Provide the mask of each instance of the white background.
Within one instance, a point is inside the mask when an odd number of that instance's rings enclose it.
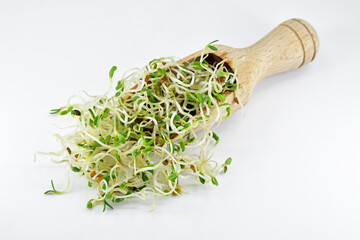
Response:
[[[359,1],[209,1],[34,1],[10,1],[0,0],[0,124],[1,128],[0,153],[0,239],[236,239],[360,239],[360,158],[359,154],[360,132],[360,5]],[[48,114],[49,110],[65,104],[68,97],[82,89],[94,94],[102,94],[108,87],[108,71],[114,64],[119,68],[115,78],[131,67],[142,66],[154,58],[168,55],[183,57],[200,49],[210,41],[220,39],[222,44],[237,47],[245,47],[251,45],[283,21],[295,17],[303,18],[312,24],[320,37],[320,50],[314,62],[300,69],[270,77],[259,83],[245,109],[246,114],[236,113],[217,130],[221,140],[214,157],[222,162],[230,155],[234,159],[227,174],[218,177],[219,187],[192,185],[190,195],[158,199],[156,211],[149,213],[154,204],[151,197],[146,201],[126,201],[114,210],[103,213],[100,205],[90,210],[86,209],[86,203],[96,192],[86,186],[87,180],[71,172],[71,189],[66,195],[47,196],[42,193],[49,189],[52,178],[60,190],[66,186],[67,179],[66,166],[53,164],[44,156],[33,163],[33,152],[57,150],[59,146],[51,135],[58,130],[51,123],[62,124]]]

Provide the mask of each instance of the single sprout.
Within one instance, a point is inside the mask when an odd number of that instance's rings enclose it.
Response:
[[[222,166],[224,170],[224,173],[226,173],[228,169],[228,167],[227,166],[231,164],[232,160],[232,159],[233,158],[229,157]]]
[[[75,96],[82,102],[75,102],[72,96],[67,105],[50,111],[51,114],[67,115],[73,118],[77,126],[72,133],[64,136],[57,136],[61,143],[63,151],[59,154],[60,162],[67,161],[73,171],[86,176],[89,187],[97,188],[98,196],[87,203],[87,207],[91,208],[102,201],[104,205],[103,212],[107,207],[113,208],[107,201],[118,203],[130,198],[137,197],[143,199],[149,194],[160,196],[177,195],[181,194],[180,182],[185,178],[192,178],[204,185],[211,179],[212,184],[218,186],[216,175],[232,162],[230,157],[221,167],[212,157],[214,148],[219,141],[219,136],[213,132],[215,127],[232,113],[224,93],[232,90],[238,104],[240,99],[236,90],[240,86],[235,74],[229,69],[225,59],[213,64],[205,50],[217,51],[213,45],[217,40],[207,44],[201,57],[190,62],[181,62],[172,57],[154,59],[145,67],[128,71],[116,84],[115,91],[111,93],[112,86],[106,94],[99,96],[81,95]],[[117,67],[113,66],[109,72],[111,85]],[[53,190],[45,192],[59,194],[51,181]]]
[[[44,194],[62,194],[66,192],[64,191],[59,191],[55,189],[54,184],[52,179],[51,182],[52,190],[47,190],[49,191],[44,192]]]
[[[105,201],[107,200],[103,200],[104,204],[103,208],[103,212],[105,212],[107,206],[108,207],[112,209],[114,208],[110,205],[110,204]]]
[[[214,46],[210,44],[212,44],[219,41],[220,40],[215,40],[211,42],[206,46],[208,47],[212,50],[215,51],[219,50]]]

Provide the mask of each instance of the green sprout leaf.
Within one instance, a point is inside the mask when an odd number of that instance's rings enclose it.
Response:
[[[180,142],[180,147],[182,152],[186,151],[185,150],[185,144],[182,139]]]
[[[125,190],[126,182],[122,182],[122,184],[118,187],[123,190],[124,188]]]
[[[141,139],[140,138],[136,133],[132,132],[130,134],[131,137],[137,140]]]
[[[182,158],[180,161],[180,168],[183,169],[184,169],[186,165],[185,164],[185,162]],[[182,164],[183,162],[184,164]]]
[[[206,99],[206,95],[203,93],[196,93],[196,95],[195,93],[196,97],[200,103],[204,103],[205,99]]]
[[[192,63],[193,66],[195,70],[203,70],[204,68],[201,64],[200,62],[196,61]]]
[[[152,147],[147,148],[142,151],[145,153],[149,152],[153,150],[154,150],[154,149],[153,145]]]
[[[123,82],[122,81],[118,81],[116,88],[117,91],[121,89],[122,87],[123,89]]]
[[[218,78],[226,76],[228,74],[226,72],[222,72],[216,77]]]
[[[111,139],[111,137],[112,136],[108,135],[105,140],[105,144],[109,144]]]
[[[71,168],[73,172],[80,172],[81,170],[82,169],[75,166],[72,166]]]
[[[116,137],[118,136],[114,137],[113,144],[115,147],[120,145],[120,141],[118,137]]]
[[[213,184],[213,185],[218,186],[218,182],[216,178],[214,177],[212,177],[211,180]]]
[[[95,119],[95,115],[91,108],[88,109],[88,110],[90,113],[93,119]]]
[[[194,102],[196,102],[196,98],[191,94],[190,93],[186,93],[187,98],[191,101]]]
[[[226,165],[230,165],[232,161],[232,159],[230,156],[225,162]]]
[[[164,75],[165,77],[166,72],[166,69],[158,68],[157,70],[159,71],[163,78]]]
[[[153,73],[150,73],[148,74],[150,78],[157,78],[157,75]]]
[[[215,40],[211,42],[206,46],[208,47],[212,50],[215,51],[219,50],[214,46],[210,44],[212,44],[219,41],[220,40]]]
[[[205,175],[201,172],[198,173],[201,175],[200,177],[199,175],[199,179],[202,184],[205,184],[205,180],[202,176],[203,176]]]
[[[175,115],[174,117],[174,121],[180,121],[181,119],[182,118],[178,115]]]
[[[60,112],[60,115],[65,115],[69,113],[69,111],[67,110],[63,110],[65,111]]]
[[[93,206],[92,202],[90,199],[87,203],[87,208],[91,209]]]
[[[147,174],[143,172],[141,174],[142,176],[142,180],[145,182],[147,182],[149,179],[147,175],[145,175]]]
[[[152,103],[156,103],[159,101],[152,95],[149,96],[149,101]]]
[[[209,45],[208,47],[212,50],[217,51],[218,50],[215,46]]]
[[[221,101],[225,101],[226,99],[226,97],[221,94],[213,93],[213,94],[217,99]]]
[[[228,103],[222,103],[224,104],[220,104],[219,107],[231,105]]]
[[[100,115],[97,115],[94,120],[94,125],[98,128],[99,127],[100,119]]]
[[[227,114],[227,116],[228,118],[231,114],[231,108],[229,107],[226,108]]]
[[[235,85],[230,88],[228,89],[231,91],[233,91],[239,88],[239,85]]]
[[[119,132],[118,137],[119,141],[123,144],[127,143],[126,142],[126,140],[124,136],[120,133]]]
[[[115,150],[114,153],[115,156],[118,161],[120,161],[121,160],[120,155],[119,155],[117,150]]]
[[[151,66],[152,64],[157,62],[161,60],[159,59],[154,59],[152,60],[147,64]]]
[[[61,109],[60,108],[58,109],[54,109],[50,110],[50,114],[54,114],[58,113]]]
[[[107,183],[108,185],[110,181],[110,175],[108,174],[107,173],[104,177],[104,179]]]
[[[168,175],[168,180],[173,181],[171,182],[175,182],[175,181],[178,177],[179,173],[176,172],[172,173],[169,177]]]
[[[114,172],[114,170],[111,175],[111,178],[116,179],[114,178],[118,177],[119,173],[118,175],[118,172]]]
[[[163,121],[161,117],[157,115],[154,117],[160,124],[162,121]]]
[[[108,199],[111,199],[113,194],[110,192],[109,192],[104,196]]]
[[[140,155],[141,153],[141,151],[137,151],[139,150],[135,151],[134,152],[134,157],[136,157]]]
[[[109,73],[109,77],[111,81],[112,80],[114,73],[117,69],[117,68],[118,67],[114,66],[110,69]]]
[[[212,136],[213,138],[216,142],[217,144],[219,141],[219,136],[215,133],[213,132]]]
[[[119,203],[125,200],[125,198],[116,198],[115,201],[117,203]]]
[[[103,212],[105,212],[107,206],[108,207],[112,209],[113,209],[113,208],[110,204],[105,201],[107,200],[104,200],[104,203]]]
[[[152,90],[148,89],[143,89],[139,92],[146,92],[147,96],[150,96],[152,94]]]
[[[104,119],[108,117],[109,112],[109,108],[105,108],[103,114],[102,115],[102,119]]]
[[[207,100],[208,98],[207,103],[207,104],[210,109],[211,105],[211,99],[208,95]]]

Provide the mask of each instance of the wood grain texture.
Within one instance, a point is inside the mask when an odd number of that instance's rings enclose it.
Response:
[[[242,105],[235,103],[234,98],[237,94],[244,105],[248,102],[255,85],[261,80],[268,76],[293,69],[299,68],[312,61],[313,61],[319,49],[319,40],[317,34],[312,26],[302,19],[291,19],[282,23],[260,40],[253,45],[247,48],[235,48],[223,45],[213,45],[218,48],[217,52],[210,49],[206,49],[205,53],[211,53],[222,59],[226,59],[228,64],[236,75],[240,83],[240,88],[236,92],[225,92],[226,99],[224,102],[230,103],[231,111],[234,112],[240,109]],[[202,50],[183,58],[182,61],[189,62],[202,54]],[[217,109],[212,109],[210,113],[210,122],[217,114]],[[222,117],[226,116],[226,110],[224,107],[220,109]]]

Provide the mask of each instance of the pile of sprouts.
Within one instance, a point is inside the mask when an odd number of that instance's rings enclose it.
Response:
[[[150,194],[157,196],[180,195],[184,187],[180,185],[182,179],[192,178],[202,184],[210,182],[217,186],[218,182],[216,177],[221,171],[226,172],[232,158],[228,158],[222,165],[212,159],[213,150],[220,139],[213,130],[225,118],[231,114],[230,106],[225,101],[224,92],[235,91],[239,86],[236,76],[226,64],[226,59],[210,64],[207,60],[205,49],[218,50],[212,45],[215,41],[208,44],[200,57],[189,62],[181,62],[172,57],[167,57],[151,60],[148,65],[140,69],[133,69],[125,73],[117,83],[114,94],[110,94],[112,88],[102,96],[91,96],[82,91],[83,96],[77,95],[70,98],[67,105],[60,108],[51,110],[51,114],[71,115],[76,125],[73,133],[64,136],[56,135],[63,147],[59,152],[49,154],[58,157],[57,162],[67,162],[73,171],[88,179],[88,186],[98,189],[98,197],[88,200],[87,207],[92,208],[95,204],[102,203],[105,208],[134,197],[145,199]],[[109,74],[112,87],[114,73],[117,69],[114,65]],[[55,189],[52,181],[52,189],[44,193],[64,193]],[[210,120],[210,109],[216,109],[216,115]],[[227,116],[221,116],[221,108],[225,108]],[[235,101],[239,104],[239,98],[235,96]],[[80,103],[73,100],[80,99]]]

